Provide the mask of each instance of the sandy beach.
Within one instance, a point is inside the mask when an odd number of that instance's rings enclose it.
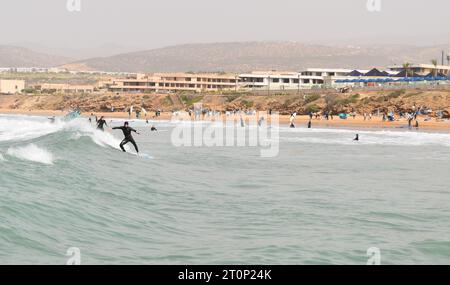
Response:
[[[342,128],[367,128],[390,129],[400,129],[407,128],[408,124],[407,120],[405,118],[390,122],[382,120],[382,117],[374,116],[370,121],[369,119],[365,120],[363,116],[357,114],[356,118],[350,117],[344,120],[335,115],[333,120],[327,120],[321,116],[319,119],[313,118],[312,121],[312,127],[319,126],[319,127]],[[444,132],[450,132],[450,120],[438,120],[435,118],[429,118],[422,116],[418,116],[419,130],[424,130]],[[38,116],[63,116],[68,112],[64,111],[44,110],[37,110],[33,111],[27,110],[12,110],[0,109],[0,114],[12,114]],[[137,118],[134,115],[130,118],[127,112],[98,112],[94,113],[97,117],[103,116],[107,119],[127,119],[132,120]],[[142,117],[139,119],[160,120],[172,120],[173,112],[162,112],[158,118],[154,118],[154,112],[150,112],[146,117]],[[304,115],[302,116],[297,116],[295,120],[295,127],[306,127],[310,119],[309,116]],[[286,115],[279,115],[279,124],[286,125],[290,123],[290,116]],[[90,113],[83,113],[82,116],[86,118],[90,116]],[[416,123],[413,120],[413,125]]]

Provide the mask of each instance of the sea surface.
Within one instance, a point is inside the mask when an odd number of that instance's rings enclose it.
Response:
[[[258,147],[174,147],[171,134],[178,123],[166,121],[156,122],[132,121],[130,125],[142,133],[134,136],[142,151],[152,157],[143,158],[120,152],[118,146],[123,136],[120,131],[97,131],[85,118],[66,123],[58,120],[53,124],[45,117],[0,115],[0,264],[66,264],[69,258],[66,254],[69,248],[79,248],[83,264],[367,264],[367,249],[379,248],[381,264],[450,264],[450,134],[420,132],[404,130],[365,130],[279,127],[279,155],[263,158]],[[109,126],[120,126],[124,121],[108,121]],[[357,132],[361,136],[359,143],[352,140]],[[152,123],[158,128],[158,132],[149,131]]]

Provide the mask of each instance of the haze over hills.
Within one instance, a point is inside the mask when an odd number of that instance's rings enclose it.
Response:
[[[30,49],[21,47],[13,46],[0,45],[0,67],[52,67],[64,64],[74,59],[65,57],[52,55],[44,53],[36,52]]]
[[[299,70],[309,67],[348,68],[361,68],[384,67],[395,64],[401,64],[406,61],[414,63],[429,63],[432,58],[441,61],[441,50],[450,51],[450,44],[446,45],[427,46],[397,45],[362,46],[342,45],[331,46],[314,44],[306,44],[295,42],[235,42],[231,43],[187,44],[149,50],[88,59],[74,62],[69,58],[34,51],[30,49],[10,46],[0,46],[0,67],[41,67],[62,66],[71,70],[86,71],[91,70],[125,72],[159,72],[190,71],[197,72],[201,71],[210,72],[216,71],[237,72],[246,72],[254,70]]]
[[[293,42],[238,42],[230,43],[192,44],[173,46],[145,51],[122,54],[110,57],[94,58],[73,63],[65,66],[74,69],[135,72],[148,72],[197,71],[217,71],[244,72],[254,70],[298,70],[309,67],[325,67],[362,68],[383,67],[404,62],[429,63],[431,59],[436,59],[440,62],[442,50],[450,51],[450,45],[426,47],[404,46],[400,45],[370,46],[361,47],[355,46],[332,46],[308,44]]]

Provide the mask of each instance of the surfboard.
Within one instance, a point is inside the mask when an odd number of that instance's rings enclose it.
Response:
[[[120,149],[112,147],[112,149],[113,149],[122,153],[138,157],[139,158],[149,160],[155,158],[149,154],[145,153],[140,153],[138,154],[134,152],[128,151],[124,152]]]

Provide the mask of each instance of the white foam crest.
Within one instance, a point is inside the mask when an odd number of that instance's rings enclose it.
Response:
[[[53,164],[53,155],[45,149],[39,147],[33,144],[28,144],[28,145],[20,147],[12,147],[8,149],[7,154],[14,157],[18,158],[22,160],[26,160],[45,164]]]
[[[3,161],[5,161],[5,159],[3,155],[2,154],[1,152],[0,154],[0,162]]]
[[[87,120],[79,119],[73,120],[69,122],[65,122],[58,119],[53,123],[46,117],[23,116],[17,115],[10,116],[0,116],[0,142],[5,141],[24,141],[37,138],[61,131],[76,132],[72,137],[73,139],[77,139],[83,136],[88,136],[97,144],[103,147],[110,146],[117,149],[119,148],[120,140],[116,139],[113,135],[107,132],[100,131],[93,127]]]
[[[102,131],[98,130],[89,123],[81,120],[75,120],[66,124],[65,130],[73,131],[77,132],[71,137],[74,139],[78,139],[81,137],[86,136],[91,138],[93,142],[100,146],[104,147],[107,146],[115,148],[115,149],[119,149],[119,145],[121,141],[117,139],[108,131]]]
[[[64,126],[64,122],[57,120],[52,124],[49,119],[44,117],[18,116],[0,116],[0,142],[5,141],[21,141],[28,140],[36,138],[60,131]]]

